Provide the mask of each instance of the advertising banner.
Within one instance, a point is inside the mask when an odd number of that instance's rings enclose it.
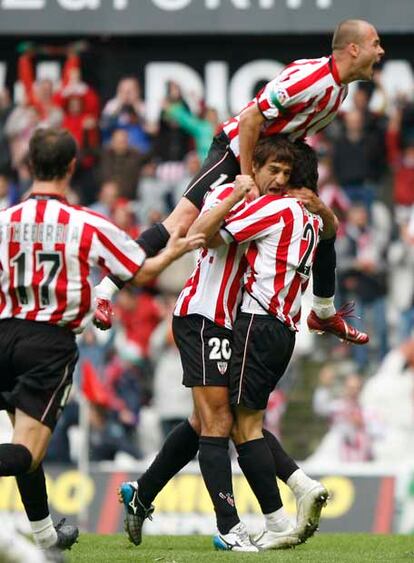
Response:
[[[80,522],[89,531],[104,534],[123,532],[123,508],[118,502],[116,491],[120,483],[127,480],[136,479],[136,474],[122,472],[112,473],[92,471],[90,475],[84,475],[73,469],[48,468],[47,475],[50,508],[55,521],[64,516],[72,523]],[[320,528],[321,532],[360,532],[389,533],[395,531],[395,477],[390,475],[375,476],[363,475],[327,475],[316,475],[329,490],[331,498],[323,513]],[[199,472],[181,473],[169,483],[156,499],[154,519],[146,528],[148,534],[212,534],[215,529],[215,519],[212,505]],[[234,476],[234,492],[239,514],[252,532],[260,529],[263,524],[263,519],[257,502],[243,476],[237,472]],[[26,521],[14,479],[4,477],[0,482],[0,512],[15,513],[20,521]],[[281,482],[280,487],[285,508],[291,516],[295,514],[295,500],[290,490]]]

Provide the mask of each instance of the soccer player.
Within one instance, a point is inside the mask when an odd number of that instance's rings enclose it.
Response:
[[[248,264],[243,284],[243,300],[233,330],[233,352],[229,376],[229,399],[235,413],[235,422],[232,433],[236,447],[240,466],[259,502],[267,524],[254,543],[261,549],[274,549],[280,541],[280,532],[273,527],[280,517],[280,497],[275,486],[275,463],[263,433],[263,419],[269,396],[288,366],[293,350],[301,309],[301,297],[308,284],[312,263],[323,226],[322,213],[325,220],[329,219],[319,202],[310,203],[307,210],[302,202],[290,195],[280,196],[274,194],[272,171],[271,159],[259,169],[253,160],[253,172],[261,197],[228,216],[228,199],[201,216],[188,231],[207,236],[208,244],[216,248],[223,244],[249,244],[245,254]],[[287,482],[300,478],[294,483],[301,491],[316,488],[319,510],[316,505],[308,523],[315,531],[321,509],[328,496],[322,485],[297,472],[291,474]],[[210,441],[210,460],[217,460],[220,444]],[[226,537],[219,533],[215,539],[216,545],[226,544]],[[251,176],[239,176],[237,180],[242,181]]]
[[[362,20],[345,20],[337,26],[333,36],[331,55],[315,59],[301,59],[290,64],[263,88],[241,113],[222,124],[221,131],[214,139],[209,153],[200,171],[189,186],[175,209],[165,220],[142,234],[141,243],[149,255],[163,248],[175,223],[180,222],[189,228],[199,214],[205,196],[211,185],[233,180],[237,174],[252,174],[252,151],[258,138],[275,133],[286,133],[291,140],[303,139],[326,127],[335,117],[347,93],[347,85],[356,80],[371,80],[373,75],[373,65],[380,60],[384,53],[376,29],[369,23]],[[368,342],[368,336],[347,323],[345,310],[335,311],[334,303],[336,254],[334,245],[335,237],[320,242],[315,259],[313,288],[314,296],[312,310],[308,318],[309,329],[319,332],[330,332],[342,339],[360,345]],[[109,300],[122,284],[113,279],[105,278],[97,293],[96,323],[102,328],[109,328],[111,324],[111,306]]]
[[[231,354],[233,324],[240,299],[241,278],[245,269],[244,246],[234,244],[214,249],[202,249],[196,268],[177,300],[173,323],[174,336],[180,351],[184,375],[184,384],[193,389],[194,413],[188,422],[183,423],[171,432],[153,463],[137,482],[125,483],[120,488],[120,499],[125,505],[127,530],[130,540],[137,545],[141,542],[141,530],[144,519],[153,513],[151,503],[166,483],[200,451],[200,467],[213,501],[218,519],[219,536],[215,542],[220,549],[252,550],[244,525],[239,520],[232,497],[231,470],[227,452],[228,438],[233,421],[228,399],[228,377]],[[278,506],[273,506],[268,525],[273,532],[273,548],[292,546],[312,535],[316,528],[322,504],[327,499],[327,491],[318,483],[308,478],[284,451],[274,436],[265,430],[265,437],[274,457],[278,476],[291,486],[297,499],[298,511],[298,522],[296,529],[284,512],[275,479],[272,486]],[[294,146],[281,136],[277,135],[260,140],[254,152],[256,167],[255,175],[263,189],[276,194],[285,186],[291,172]],[[217,187],[208,194],[201,213],[224,204],[233,215],[247,205],[245,201],[233,207],[241,197],[254,186],[253,181],[247,176],[237,178],[235,183]],[[314,170],[315,185],[317,177],[317,163],[315,157],[313,162],[305,161],[307,168]],[[302,174],[297,180],[308,182],[309,172]],[[327,222],[333,217],[333,213],[325,209],[329,216]],[[217,449],[212,459],[210,449]],[[269,170],[267,177],[263,170]]]
[[[58,417],[65,405],[71,387],[73,370],[78,357],[75,335],[82,331],[90,316],[93,289],[89,278],[92,265],[104,266],[119,277],[136,285],[144,284],[183,253],[200,245],[204,237],[194,236],[183,239],[174,234],[164,253],[147,260],[143,249],[107,219],[84,208],[70,205],[65,198],[65,192],[76,165],[76,142],[66,130],[43,129],[35,132],[30,141],[29,154],[34,180],[30,198],[16,206],[0,211],[0,409],[9,411],[13,426],[12,443],[0,444],[0,476],[15,476],[36,543],[45,550],[52,547],[69,548],[76,540],[79,531],[74,526],[55,528],[49,514],[44,472],[41,464]]]

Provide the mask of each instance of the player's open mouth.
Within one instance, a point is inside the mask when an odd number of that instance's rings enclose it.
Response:
[[[278,187],[273,186],[268,188],[268,193],[274,195],[276,195],[280,194],[281,190],[279,187]]]

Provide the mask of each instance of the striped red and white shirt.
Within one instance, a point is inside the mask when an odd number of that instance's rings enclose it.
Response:
[[[303,59],[295,61],[283,69],[279,75],[268,83],[246,107],[256,104],[266,120],[262,128],[261,135],[265,136],[277,133],[287,134],[291,141],[311,136],[328,125],[335,117],[347,93],[347,86],[340,83],[337,67],[332,56],[315,59]],[[224,123],[222,128],[230,140],[230,147],[235,156],[239,157],[240,152],[239,143],[239,127],[240,113]]]
[[[247,295],[242,304],[242,312],[257,312],[258,306],[253,310],[248,309],[252,298],[266,312],[275,316],[293,330],[297,330],[301,309],[301,297],[307,286],[314,256],[319,237],[319,232],[323,225],[322,219],[306,210],[302,203],[292,197],[265,195],[252,202],[226,222],[220,233],[227,243],[234,241],[241,243],[250,242],[246,255],[248,266],[244,281],[244,289]]]
[[[145,253],[141,247],[107,219],[85,208],[70,205],[65,199],[52,195],[33,195],[28,200],[8,209],[0,211],[0,319],[18,318],[65,326],[75,332],[82,332],[91,311],[93,288],[90,278],[91,268],[98,265],[126,281],[135,275],[145,260]]]
[[[241,296],[241,286],[242,278],[247,266],[244,256],[246,245],[233,243],[212,249],[202,248],[199,252],[196,267],[178,298],[174,312],[174,316],[185,316],[191,314],[199,314],[224,327],[232,329]],[[215,206],[228,196],[233,190],[234,184],[228,184],[218,187],[209,192],[204,203],[201,214]],[[248,205],[244,201],[235,206],[228,215],[228,218]]]

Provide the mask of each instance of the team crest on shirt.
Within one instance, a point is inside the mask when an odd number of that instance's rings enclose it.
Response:
[[[272,101],[274,105],[280,109],[281,109],[289,98],[289,96],[286,90],[284,89],[279,88],[278,90],[274,91],[272,91],[270,96]]]
[[[223,375],[226,373],[228,366],[228,362],[223,361],[219,361],[218,363],[217,361],[217,367],[221,375]]]

